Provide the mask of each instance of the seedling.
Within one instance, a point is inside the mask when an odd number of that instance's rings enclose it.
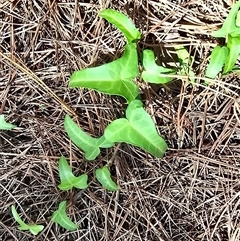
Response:
[[[127,16],[117,11],[111,9],[107,9],[100,12],[99,16],[103,17],[109,22],[113,24],[123,33],[126,38],[128,44],[125,46],[125,50],[123,56],[116,60],[98,67],[89,68],[79,71],[74,72],[71,76],[69,86],[72,87],[83,87],[92,89],[100,91],[100,92],[112,95],[118,95],[124,97],[127,101],[129,103],[136,98],[139,94],[138,88],[136,84],[131,80],[139,74],[138,65],[138,59],[136,46],[135,42],[141,37],[141,34],[131,21]]]
[[[173,80],[173,77],[171,77],[165,76],[167,74],[172,74],[170,75],[176,74],[176,70],[172,68],[167,68],[160,66],[156,64],[155,59],[154,52],[151,50],[146,49],[144,50],[143,51],[143,67],[144,69],[142,73],[142,77],[144,81],[151,83],[161,84],[165,84]],[[162,75],[160,74],[166,74],[164,76]]]
[[[125,51],[122,57],[116,60],[98,67],[89,68],[74,72],[70,78],[69,87],[83,87],[92,89],[100,91],[100,92],[112,95],[118,95],[124,97],[129,103],[136,98],[139,94],[138,88],[136,84],[131,80],[138,75],[138,60],[136,47],[136,43],[130,43],[125,46]]]
[[[29,231],[34,235],[36,235],[44,229],[44,226],[43,225],[31,224],[26,224],[20,217],[16,210],[15,206],[13,204],[11,207],[11,211],[13,216],[15,220],[20,226],[18,228],[19,230],[24,231]]]
[[[62,156],[59,161],[59,174],[61,182],[59,186],[58,186],[60,190],[64,190],[64,191],[72,189],[74,187],[81,189],[86,189],[88,186],[87,182],[88,178],[89,177],[85,174],[80,175],[82,176],[75,177],[65,157],[63,156]]]
[[[220,46],[216,46],[213,50],[211,54],[210,61],[206,71],[206,77],[211,78],[215,78],[217,75],[221,70],[224,64],[225,63],[229,53],[229,49],[225,46],[221,47]],[[207,81],[206,84],[208,84]]]
[[[215,78],[224,65],[223,74],[226,74],[234,70],[234,67],[240,53],[240,13],[239,9],[240,5],[240,1],[238,1],[232,8],[222,26],[222,28],[212,33],[212,37],[220,37],[225,38],[226,46],[222,47],[219,46],[215,47],[211,54],[210,61],[209,65],[206,72],[206,77]]]
[[[137,46],[135,42],[140,38],[140,33],[127,16],[114,10],[108,9],[101,12],[99,15],[115,25],[123,33],[126,38],[127,42],[123,56],[116,60],[98,67],[89,68],[74,72],[70,78],[69,87],[85,87],[93,89],[112,95],[118,95],[124,97],[127,101],[129,105],[126,114],[126,118],[121,118],[112,122],[105,130],[104,135],[100,138],[93,138],[84,132],[73,122],[69,116],[65,116],[64,125],[70,139],[81,149],[85,152],[85,156],[87,160],[94,160],[100,153],[100,148],[112,147],[115,142],[125,142],[139,147],[158,157],[162,157],[167,149],[166,143],[159,135],[149,114],[142,108],[142,102],[136,99],[139,95],[139,91],[137,86],[132,80],[139,74],[138,63]],[[155,63],[154,53],[150,50],[144,50],[143,55],[143,64],[144,70],[142,74],[143,79],[151,83],[159,83],[164,84],[172,80],[172,77],[163,77],[160,73],[176,73],[175,69],[166,68],[159,66]],[[137,108],[132,108],[133,105]]]
[[[178,57],[179,62],[180,64],[178,74],[181,75],[187,75],[192,83],[196,82],[195,81],[195,75],[192,69],[191,64],[193,61],[193,57],[191,57],[188,51],[182,46],[175,46],[174,48]]]
[[[125,142],[139,147],[145,150],[153,155],[157,157],[162,157],[167,149],[167,145],[163,138],[159,136],[153,121],[148,113],[144,110],[142,106],[143,106],[142,102],[138,100],[135,100],[131,102],[126,111],[126,118],[122,118],[115,120],[106,127],[104,134],[105,138],[109,141],[114,142]]]
[[[239,29],[240,22],[239,13],[240,1],[237,1],[231,9],[228,15],[221,28],[221,29],[218,30],[212,33],[212,36],[220,38],[220,37],[227,38],[228,35],[230,35],[233,37],[238,37],[240,34],[240,27]]]
[[[94,138],[87,134],[79,128],[77,124],[67,115],[65,116],[64,125],[65,129],[69,137],[76,145],[77,146],[85,152],[85,158],[90,161],[90,160],[94,160],[100,153],[100,147],[103,148],[107,148],[112,147],[114,143],[110,142],[107,141],[103,135],[101,138]]]
[[[7,123],[5,120],[5,116],[1,114],[0,117],[0,130],[11,130],[17,126],[10,123]]]
[[[56,223],[60,225],[62,227],[70,231],[73,231],[77,229],[78,227],[78,225],[77,225],[70,220],[66,213],[66,201],[62,201],[59,205],[59,206],[58,210],[55,211],[52,216],[51,220]]]
[[[102,137],[98,138],[94,138],[87,134],[66,114],[64,122],[64,127],[69,137],[78,147],[84,151],[86,159],[90,161],[95,159],[100,153],[100,148],[110,148],[117,142],[123,142],[131,144],[141,148],[158,158],[162,157],[167,149],[167,145],[163,138],[159,136],[151,116],[144,110],[142,102],[138,99],[140,94],[138,87],[132,80],[139,75],[137,48],[136,42],[140,39],[141,34],[128,17],[121,13],[110,9],[101,11],[99,15],[114,25],[122,32],[125,37],[127,42],[123,56],[116,60],[98,67],[90,68],[74,72],[71,77],[69,87],[83,87],[93,89],[111,95],[119,95],[126,99],[128,106],[126,110],[126,118],[122,118],[112,121],[106,128]],[[211,55],[210,62],[205,75],[210,78],[215,78],[224,65],[223,74],[232,70],[240,52],[240,1],[234,5],[221,29],[211,34],[215,37],[225,37],[227,45],[222,47],[218,46],[214,48]],[[162,67],[156,64],[153,51],[149,50],[143,50],[143,71],[140,75],[144,81],[151,83],[165,84],[173,80],[173,77],[167,75],[181,74],[189,76],[190,81],[195,83],[195,75],[191,67],[192,58],[186,49],[182,46],[176,46],[175,50],[180,63],[179,69]],[[72,189],[73,187],[83,189],[87,188],[88,175],[84,174],[77,177],[73,174],[71,169],[65,157],[62,156],[59,161],[59,174],[61,182],[58,187],[64,191]],[[52,215],[51,220],[66,229],[72,231],[77,229],[78,225],[71,221],[67,215],[66,211],[67,201],[62,201],[59,205],[58,209]],[[96,178],[105,189],[111,191],[116,191],[121,188],[112,180],[108,166],[96,169],[95,174]],[[19,230],[29,230],[32,234],[36,235],[43,230],[44,226],[35,224],[26,224],[19,216],[14,206],[11,207],[13,217],[19,224]],[[0,115],[0,130],[10,130],[16,127],[16,126],[6,122],[3,115]]]
[[[111,177],[110,172],[107,166],[104,166],[104,167],[96,169],[95,174],[97,179],[105,189],[111,191],[115,191],[119,190],[119,186],[113,181]]]

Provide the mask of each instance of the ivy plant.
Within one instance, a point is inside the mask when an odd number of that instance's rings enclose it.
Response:
[[[116,142],[123,142],[131,144],[139,147],[145,150],[150,153],[156,157],[163,157],[164,154],[167,148],[167,145],[163,138],[159,136],[154,123],[149,114],[144,110],[142,102],[138,100],[135,100],[131,102],[126,111],[126,118],[122,118],[115,120],[106,127],[104,134],[105,138],[109,141]]]
[[[20,217],[16,210],[15,206],[13,204],[11,207],[11,211],[13,216],[15,220],[19,225],[18,229],[22,231],[29,231],[34,235],[36,235],[44,229],[44,226],[43,225],[33,224],[28,224],[23,221]]]
[[[68,114],[64,120],[64,127],[69,137],[77,147],[83,151],[87,160],[91,161],[96,159],[100,153],[100,148],[110,148],[117,142],[123,142],[134,145],[141,148],[156,157],[162,158],[167,149],[167,145],[165,141],[159,134],[151,117],[143,107],[138,86],[134,80],[140,73],[138,64],[137,41],[141,38],[141,34],[135,26],[127,16],[117,11],[111,9],[107,9],[100,12],[100,16],[117,27],[122,32],[126,39],[126,43],[123,55],[118,59],[104,65],[85,69],[74,72],[70,78],[69,87],[80,87],[92,89],[111,95],[119,95],[126,99],[128,105],[126,111],[125,117],[114,120],[106,127],[102,136],[97,138],[92,137],[81,129]],[[240,0],[232,8],[221,29],[213,33],[212,36],[226,38],[226,46],[217,46],[213,49],[208,67],[206,73],[206,77],[215,78],[219,72],[223,69],[223,74],[227,73],[233,70],[236,61],[240,52]],[[143,50],[142,68],[141,77],[144,81],[151,83],[165,84],[173,80],[172,75],[179,74],[188,76],[192,83],[195,81],[195,75],[191,67],[191,63],[193,59],[188,52],[183,46],[175,46],[175,50],[180,64],[180,68],[167,68],[156,64],[154,52],[147,49]],[[59,160],[59,174],[61,182],[58,187],[63,191],[71,190],[73,187],[85,190],[88,186],[88,177],[85,173],[77,177],[73,173],[65,157],[63,155]],[[62,201],[59,205],[58,209],[52,214],[51,220],[67,230],[72,231],[77,229],[78,225],[71,221],[67,215],[66,211],[67,205],[67,201]],[[114,181],[111,176],[109,166],[107,165],[95,170],[95,175],[100,184],[108,191],[116,191],[121,189]],[[43,225],[31,224],[26,224],[20,217],[14,205],[11,208],[13,217],[19,224],[19,230],[27,230],[36,235],[45,228]],[[0,115],[0,130],[10,130],[16,127],[16,126],[5,121],[4,115]]]
[[[75,177],[65,157],[63,156],[62,156],[59,161],[59,174],[61,182],[59,186],[57,187],[61,190],[65,190],[64,191],[72,189],[74,187],[81,189],[86,189],[88,186],[87,182],[88,178],[89,177],[85,174],[83,174],[77,177]]]
[[[206,77],[211,78],[215,78],[221,70],[226,61],[227,57],[228,57],[229,51],[228,47],[224,46],[223,47],[219,46],[216,46],[213,50],[210,57],[210,61],[206,71]]]
[[[125,46],[125,51],[122,57],[112,62],[105,64],[101,66],[89,68],[74,72],[71,76],[69,86],[72,87],[84,87],[100,91],[100,92],[112,95],[118,95],[124,97],[129,103],[133,100],[139,95],[139,91],[137,85],[131,80],[138,75],[138,60],[136,47],[136,43],[130,43]]]
[[[127,16],[122,13],[112,9],[104,9],[106,10],[102,10],[99,14],[99,16],[105,19],[109,22],[115,25],[124,35],[128,43],[130,43],[135,42],[141,38],[141,34],[139,30],[137,29],[133,23]]]
[[[180,64],[179,69],[177,73],[177,74],[187,76],[191,83],[194,83],[195,81],[195,74],[191,66],[191,65],[194,60],[192,56],[190,56],[189,51],[188,53],[187,49],[180,45],[176,45],[178,46],[174,46],[174,48],[178,57],[179,63]]]
[[[240,53],[240,10],[239,12],[240,5],[240,1],[237,1],[230,11],[225,21],[220,29],[212,33],[213,37],[221,38],[225,38],[225,46],[216,46],[213,50],[210,57],[210,62],[207,68],[206,73],[206,77],[211,78],[215,78],[219,72],[223,69],[222,74],[224,75],[234,70],[235,65],[237,60]]]
[[[105,137],[103,136],[99,138],[94,138],[89,135],[82,130],[70,117],[71,116],[66,115],[64,121],[64,126],[67,133],[69,137],[75,144],[77,146],[85,152],[85,158],[90,161],[95,159],[100,153],[100,148],[108,148],[113,147],[114,143],[107,141]]]
[[[70,231],[73,231],[77,229],[78,227],[78,225],[71,221],[67,215],[66,211],[67,203],[66,201],[62,201],[59,205],[58,209],[54,212],[51,218],[52,221],[58,224],[62,227]]]
[[[112,180],[110,172],[108,167],[106,166],[104,166],[104,167],[96,169],[95,173],[96,177],[96,178],[106,190],[112,191],[116,191],[119,190],[119,186]]]
[[[160,84],[165,84],[173,80],[173,77],[170,77],[166,76],[167,73],[168,74],[172,75],[176,74],[176,69],[172,68],[168,68],[157,65],[155,61],[155,56],[153,51],[148,49],[144,49],[146,50],[143,50],[143,60],[142,62],[143,66],[142,79],[147,82],[151,83]],[[164,75],[160,75],[163,74],[165,74]]]
[[[126,112],[126,118],[122,118],[115,120],[107,126],[102,137],[98,138],[93,138],[86,133],[68,116],[65,117],[64,124],[65,129],[71,139],[79,148],[85,152],[85,156],[87,160],[94,160],[100,153],[100,148],[105,148],[113,146],[117,142],[125,142],[139,147],[157,157],[162,157],[167,149],[167,145],[163,138],[160,137],[150,116],[143,108],[142,102],[138,100],[140,93],[137,84],[132,80],[139,75],[137,48],[136,42],[140,39],[141,35],[139,31],[130,20],[127,16],[117,11],[110,9],[101,11],[99,15],[117,27],[122,32],[125,37],[127,42],[123,56],[118,59],[104,65],[76,71],[71,76],[69,84],[70,87],[84,87],[112,95],[118,95],[124,97],[129,105]],[[146,81],[152,83],[159,83],[163,84],[167,83],[173,79],[172,77],[164,77],[160,75],[168,73],[175,74],[176,70],[172,68],[165,68],[156,64],[154,53],[150,50],[144,50],[143,55],[143,67],[142,78]],[[133,105],[137,108],[132,108]]]

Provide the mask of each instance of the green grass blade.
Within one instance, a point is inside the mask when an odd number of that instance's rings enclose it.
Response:
[[[144,71],[142,72],[142,76],[143,80],[150,83],[165,84],[173,80],[173,77],[171,77],[161,76],[161,73],[166,74],[174,74],[176,73],[175,69],[171,68],[167,68],[160,66],[156,64],[155,59],[154,52],[151,50],[147,50],[147,49],[143,51],[143,63]]]
[[[128,16],[127,16],[122,13],[112,9],[106,9],[102,11],[101,11],[99,15],[100,16],[105,19],[109,22],[113,24],[123,33],[126,38],[128,43],[138,40],[141,38],[141,34],[137,28],[135,26]]]
[[[16,127],[17,126],[6,122],[5,119],[4,115],[1,114],[0,117],[0,130],[10,130]]]
[[[131,102],[127,110],[127,119],[122,118],[115,120],[107,126],[105,130],[104,135],[109,141],[116,142],[125,142],[139,147],[145,150],[153,155],[157,157],[162,157],[167,149],[167,145],[163,138],[160,136],[158,134],[153,121],[150,116],[142,107],[136,108],[132,108],[132,105],[137,106],[139,101],[138,100]]]
[[[224,64],[225,63],[229,53],[229,49],[226,47],[216,46],[213,50],[211,54],[210,61],[206,71],[206,77],[211,78],[215,78],[222,68]]]
[[[70,79],[69,86],[72,87],[82,87],[96,90],[107,94],[114,95],[118,95],[124,97],[129,103],[133,100],[139,95],[139,91],[137,85],[132,82],[132,79],[136,77],[139,73],[138,68],[138,59],[136,47],[136,44],[126,44],[125,51],[122,57],[116,60],[98,67],[87,68],[73,73]]]
[[[70,231],[73,231],[77,229],[78,227],[78,225],[77,225],[70,220],[66,213],[66,201],[62,201],[59,205],[58,211],[57,209],[53,214],[51,218],[52,221],[59,224],[62,227]]]
[[[105,167],[99,168],[95,171],[97,180],[98,180],[105,189],[111,191],[115,191],[119,190],[119,186],[113,181],[111,177],[110,172],[107,166],[103,166]]]

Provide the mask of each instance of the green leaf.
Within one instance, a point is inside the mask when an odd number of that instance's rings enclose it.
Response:
[[[215,78],[222,68],[224,64],[225,63],[229,53],[229,49],[228,48],[224,46],[225,47],[216,46],[213,50],[211,54],[210,61],[206,71],[206,77],[211,78]]]
[[[16,210],[15,206],[13,204],[11,207],[11,211],[13,216],[16,221],[20,226],[19,225],[18,229],[24,231],[29,231],[34,235],[36,235],[44,229],[44,226],[42,225],[32,224],[30,225],[25,223],[20,217]]]
[[[115,144],[111,142],[110,142],[107,140],[106,140],[105,136],[103,136],[97,139],[97,145],[101,148],[109,148],[113,146]]]
[[[113,24],[123,33],[126,38],[128,43],[138,40],[141,38],[141,34],[139,31],[128,17],[122,13],[112,9],[106,9],[102,11],[101,11],[99,15],[100,16],[105,19],[109,22]]]
[[[162,157],[167,149],[167,145],[163,138],[159,136],[155,127],[154,123],[151,118],[149,114],[141,106],[141,101],[135,100],[131,102],[126,111],[126,118],[122,118],[115,120],[107,126],[105,130],[104,135],[108,141],[115,142],[125,142],[139,147],[147,151],[153,155],[157,157]]]
[[[113,146],[114,143],[110,143],[109,141],[106,141],[105,137],[98,138],[94,138],[82,131],[80,127],[71,119],[69,115],[66,115],[64,121],[64,126],[67,133],[69,137],[73,142],[73,143],[85,152],[85,158],[88,160],[94,160],[100,153],[100,148],[98,147],[109,147]]]
[[[238,27],[239,23],[239,17],[237,18],[240,5],[240,1],[238,1],[232,8],[229,13],[227,17],[222,26],[222,28],[212,33],[212,36],[215,37],[225,37],[229,34],[233,37],[235,37],[239,35],[240,33],[240,28]]]
[[[122,57],[116,60],[98,67],[87,68],[79,71],[74,72],[71,76],[69,86],[72,87],[81,87],[93,89],[98,91],[112,95],[118,95],[123,97],[129,102],[135,99],[139,94],[137,85],[133,83],[132,79],[136,77],[139,73],[138,68],[138,59],[136,47],[136,44],[127,44],[125,47],[125,51]]]
[[[4,115],[1,114],[0,117],[0,130],[10,130],[16,127],[17,126],[6,122],[5,119]]]
[[[236,21],[236,26],[239,27],[240,27],[240,11],[237,12]]]
[[[113,181],[111,177],[110,172],[107,166],[103,166],[105,167],[99,168],[97,169],[95,173],[96,173],[96,177],[97,179],[105,189],[111,191],[115,191],[119,190],[119,186]]]
[[[161,76],[161,73],[166,74],[174,74],[176,73],[175,69],[162,67],[156,64],[155,59],[154,52],[151,50],[146,50],[143,50],[143,63],[144,71],[142,72],[142,76],[143,80],[150,83],[165,84],[173,80],[173,77],[171,77]]]
[[[88,177],[86,174],[80,175],[82,176],[75,177],[65,157],[63,156],[62,156],[59,161],[59,174],[61,182],[59,186],[57,187],[62,190],[69,190],[74,187],[81,189],[86,189],[88,185],[87,183]]]
[[[226,60],[223,72],[224,74],[230,72],[233,68],[234,67],[240,53],[240,36],[238,37],[232,37],[230,34],[228,37],[228,41],[227,46],[229,49],[229,53]]]
[[[62,201],[59,205],[58,211],[57,209],[53,214],[51,218],[51,220],[67,230],[72,231],[76,230],[78,227],[78,225],[77,225],[71,221],[68,217],[66,213],[66,201]]]
[[[178,57],[180,64],[180,69],[179,74],[182,75],[187,75],[189,78],[191,82],[195,82],[195,75],[192,68],[191,69],[192,58],[187,50],[182,46],[174,46],[174,48]]]

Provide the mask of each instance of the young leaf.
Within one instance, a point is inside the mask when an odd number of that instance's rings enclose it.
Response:
[[[13,204],[11,207],[11,211],[13,216],[16,221],[20,226],[19,225],[18,229],[24,231],[28,231],[28,230],[34,235],[36,235],[44,229],[44,226],[42,225],[32,224],[30,225],[25,223],[20,217],[16,210],[15,206]]]
[[[225,63],[229,53],[229,49],[228,48],[224,46],[225,47],[216,46],[213,50],[211,54],[210,61],[206,71],[206,77],[211,78],[215,78],[222,68],[224,64]]]
[[[227,17],[222,26],[222,28],[212,33],[212,36],[215,37],[225,37],[229,34],[233,37],[235,37],[239,35],[240,33],[240,28],[238,27],[239,23],[239,21],[237,17],[240,5],[240,1],[238,1],[232,8],[229,13]]]
[[[144,71],[142,72],[142,76],[143,80],[150,83],[165,84],[173,80],[173,77],[171,77],[161,76],[161,73],[168,74],[174,74],[176,73],[175,69],[167,68],[160,66],[156,64],[155,59],[154,52],[151,50],[146,50],[148,49],[144,50],[143,51],[143,63]]]
[[[52,221],[59,224],[59,225],[67,230],[72,231],[76,230],[78,227],[78,225],[77,225],[71,221],[68,217],[66,213],[66,201],[62,201],[59,205],[58,211],[57,209],[53,214],[51,218]]]
[[[98,138],[94,138],[82,131],[80,127],[71,119],[69,115],[66,115],[64,121],[64,126],[67,133],[69,137],[75,144],[77,146],[85,152],[85,158],[88,160],[93,160],[100,154],[100,150],[99,147],[109,147],[114,145],[108,141],[106,141],[104,137]]]
[[[107,166],[103,166],[105,167],[99,168],[95,171],[97,180],[98,180],[105,189],[111,191],[115,191],[119,190],[119,186],[113,181],[111,177],[110,172]]]
[[[124,14],[112,9],[106,9],[102,11],[101,11],[99,15],[100,16],[103,18],[104,18],[109,22],[113,24],[123,33],[126,38],[128,43],[138,40],[141,38],[141,34],[139,31],[128,17],[125,15]]]
[[[74,176],[70,167],[65,157],[63,156],[62,156],[59,161],[59,174],[61,182],[59,186],[58,185],[59,189],[64,190],[69,190],[74,187],[81,189],[83,189],[87,188],[88,184],[87,183],[88,177],[86,174],[80,175],[82,176],[76,177]]]
[[[154,123],[151,118],[149,114],[140,105],[141,101],[135,100],[131,102],[126,111],[126,118],[122,118],[115,120],[107,126],[105,130],[104,135],[108,141],[115,142],[125,142],[139,147],[147,151],[153,155],[157,157],[162,157],[167,149],[167,145],[163,138],[159,136],[155,127]]]
[[[98,67],[87,68],[79,71],[75,71],[70,78],[69,87],[81,87],[93,89],[98,91],[112,95],[118,95],[123,97],[129,102],[135,99],[139,94],[138,87],[131,81],[139,74],[138,67],[138,58],[137,54],[136,45],[132,43],[125,46],[125,51],[122,57],[116,60]]]
[[[187,75],[189,78],[191,82],[195,82],[195,75],[191,67],[192,58],[186,49],[182,46],[175,46],[174,48],[178,57],[180,64],[180,75]]]
[[[236,26],[239,27],[240,27],[240,11],[237,12],[236,21]]]
[[[4,115],[1,114],[0,117],[0,130],[10,130],[16,127],[17,126],[6,122],[5,119]]]
[[[234,67],[240,53],[240,36],[238,37],[232,37],[230,34],[228,37],[227,47],[229,48],[229,53],[225,62],[224,71],[223,69],[224,74],[230,72],[233,68]]]

